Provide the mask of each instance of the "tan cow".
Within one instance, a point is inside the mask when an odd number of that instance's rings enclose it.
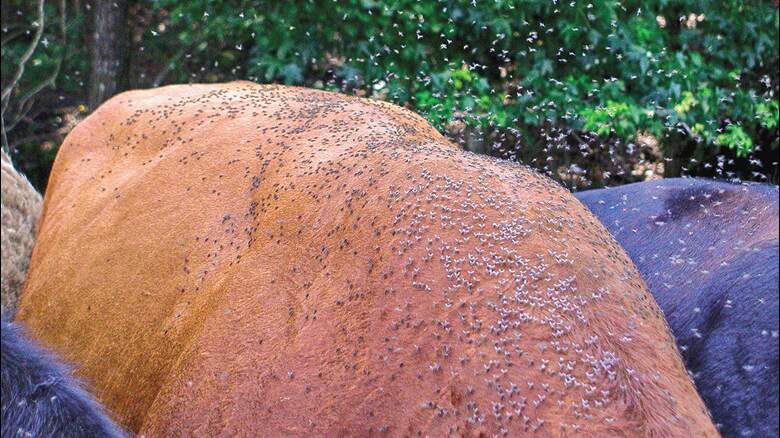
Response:
[[[41,196],[30,183],[25,176],[15,169],[10,158],[5,151],[1,149],[0,156],[1,181],[0,185],[1,197],[1,212],[2,223],[0,259],[2,275],[0,281],[0,313],[5,317],[12,317],[16,311],[19,295],[23,285],[36,235],[36,225],[41,209]]]
[[[73,130],[62,146],[49,181],[39,235],[18,317],[45,342],[79,365],[101,399],[130,430],[148,436],[516,436],[534,432],[540,436],[718,436],[684,368],[666,324],[632,263],[599,222],[566,189],[522,166],[462,152],[417,115],[390,104],[313,90],[238,82],[220,85],[184,85],[124,93],[113,98]]]

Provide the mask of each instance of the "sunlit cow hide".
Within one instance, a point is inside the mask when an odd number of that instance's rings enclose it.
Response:
[[[124,93],[111,99],[71,132],[59,152],[49,182],[40,230],[18,316],[43,340],[82,366],[79,371],[95,385],[97,395],[131,431],[147,436],[405,436],[516,436],[535,432],[541,436],[717,436],[717,432],[684,367],[668,327],[632,262],[596,218],[565,189],[525,167],[463,152],[417,115],[386,103],[312,90],[240,82],[220,85],[185,85]]]

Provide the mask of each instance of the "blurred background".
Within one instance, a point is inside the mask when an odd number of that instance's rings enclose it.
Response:
[[[43,192],[56,151],[69,131],[103,101],[124,90],[193,82],[221,82],[237,79],[311,87],[389,101],[419,113],[466,150],[523,162],[576,190],[682,175],[778,183],[778,115],[778,2],[774,1],[641,1],[561,0],[529,1],[477,0],[320,1],[94,0],[2,0],[2,144],[37,188]]]

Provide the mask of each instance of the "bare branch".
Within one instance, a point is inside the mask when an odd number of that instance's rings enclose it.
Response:
[[[66,17],[67,13],[66,4],[66,0],[60,0],[60,31],[64,47],[66,47],[67,40],[66,25]]]
[[[197,39],[190,44],[181,48],[166,64],[164,68],[156,75],[153,81],[153,86],[156,87],[160,86],[170,72],[175,66],[175,65],[184,54],[188,51],[192,49],[202,41],[199,39]]]
[[[5,45],[9,43],[9,42],[22,35],[28,30],[24,28],[20,28],[15,31],[11,32],[1,40],[0,44]]]
[[[16,117],[6,126],[6,130],[9,131],[13,130],[20,121],[25,118],[31,109],[35,101],[34,99],[24,101],[19,104]]]
[[[66,5],[65,0],[61,0],[60,5],[60,35],[62,42],[63,51],[60,55],[54,70],[47,78],[33,89],[20,98],[19,107],[23,107],[28,101],[46,87],[50,85],[53,89],[56,85],[56,80],[58,76],[65,57],[65,51],[67,47],[66,16]],[[13,123],[6,129],[11,130],[16,123]],[[17,122],[22,118],[20,117],[15,121]]]
[[[63,138],[63,134],[58,131],[54,131],[52,132],[45,132],[40,134],[36,134],[18,139],[14,142],[14,147],[28,143],[37,143],[44,140],[54,140],[61,141]]]
[[[2,141],[2,150],[10,155],[10,150],[8,145],[8,141],[6,133],[4,118],[0,116],[0,134]]]
[[[24,67],[31,57],[38,45],[44,30],[45,24],[44,6],[45,0],[39,0],[38,5],[38,11],[39,17],[37,23],[38,26],[32,42],[21,58],[16,72],[13,78],[6,88],[2,92],[0,99],[0,134],[2,141],[2,148],[10,153],[7,137],[5,122],[5,113],[9,103],[11,94],[21,78],[24,72]]]
[[[23,96],[20,99],[18,106],[21,107],[29,100],[36,95],[41,91],[48,86],[55,87],[56,81],[63,61],[63,57],[60,57],[57,62],[56,66],[54,70],[45,80],[40,83],[33,89],[28,92]]]
[[[52,73],[47,78],[21,97],[17,105],[18,113],[14,119],[7,126],[3,118],[3,131],[4,147],[8,148],[6,133],[13,129],[20,121],[24,119],[31,109],[35,101],[34,97],[48,86],[55,88],[56,84],[56,80],[62,67],[65,56],[65,51],[67,47],[66,8],[66,0],[60,0],[59,11],[59,27],[63,50]],[[7,98],[6,107],[10,101],[10,94]],[[42,0],[39,5],[44,3]],[[42,25],[39,29],[43,29]]]
[[[36,32],[32,42],[20,60],[17,70],[10,84],[2,92],[0,99],[2,102],[2,113],[4,113],[8,105],[12,91],[16,86],[23,75],[25,66],[31,57],[38,45],[42,35],[45,25],[45,17],[44,10],[45,0],[39,0],[38,5],[38,11],[39,15]]]

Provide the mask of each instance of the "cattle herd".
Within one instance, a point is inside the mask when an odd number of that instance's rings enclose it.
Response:
[[[2,436],[524,436],[769,437],[778,435],[778,187],[688,179],[667,179],[574,194],[524,166],[462,151],[416,114],[386,103],[307,89],[236,82],[218,85],[182,85],[122,93],[107,102],[71,131],[57,154],[43,202],[3,156]]]

